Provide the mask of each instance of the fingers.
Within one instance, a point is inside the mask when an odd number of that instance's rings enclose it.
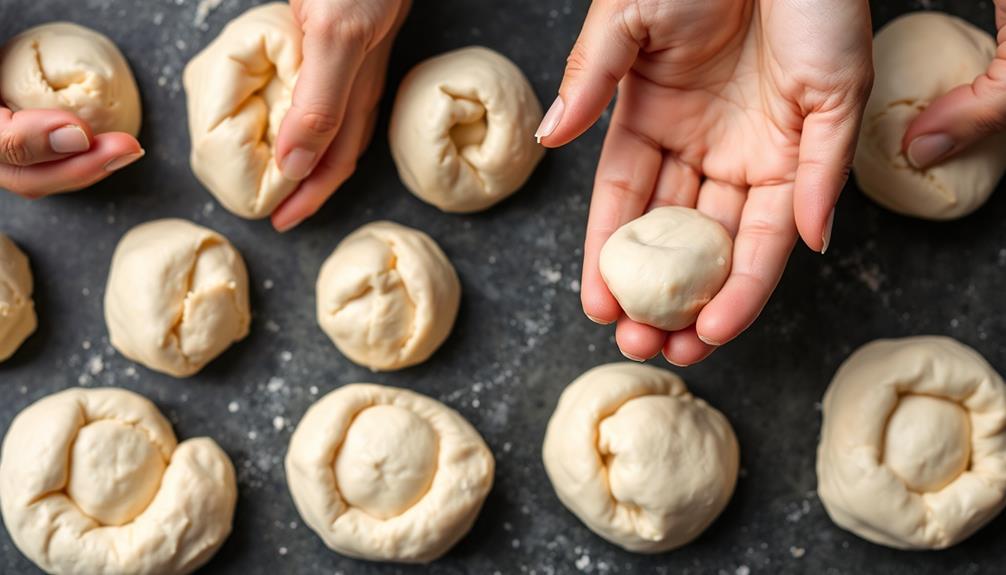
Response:
[[[655,356],[661,349],[667,337],[667,333],[657,328],[631,320],[623,314],[617,323],[615,336],[617,344],[622,354],[633,361],[644,361]]]
[[[62,159],[89,150],[93,137],[87,124],[71,113],[60,110],[24,110],[13,113],[5,108],[0,108],[0,163],[12,166],[25,166]]]
[[[710,179],[706,179],[699,189],[696,209],[720,223],[733,238],[737,233],[738,227],[745,204],[748,199],[748,190],[728,183]]]
[[[651,200],[645,211],[650,211],[655,208],[674,205],[694,208],[696,204],[700,182],[700,175],[693,167],[683,162],[670,153],[665,152],[662,165],[660,169]]]
[[[662,352],[667,361],[679,367],[687,367],[705,359],[717,348],[699,340],[694,325],[685,329],[669,333]]]

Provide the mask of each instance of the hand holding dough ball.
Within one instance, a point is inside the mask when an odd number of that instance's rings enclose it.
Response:
[[[423,362],[440,346],[450,333],[459,307],[461,286],[455,270],[439,246],[426,233],[386,221],[365,225],[344,239],[323,264],[317,282],[317,318],[320,326],[344,355],[356,363],[381,371],[399,369]]]
[[[522,186],[544,154],[544,149],[535,142],[534,133],[542,117],[541,107],[526,77],[510,60],[491,50],[480,47],[468,47],[443,54],[420,63],[407,74],[399,88],[391,117],[389,139],[392,155],[403,183],[415,195],[446,212],[473,212],[483,210],[505,198]]]
[[[819,496],[830,517],[841,527],[875,543],[902,549],[941,549],[956,544],[974,533],[1000,512],[1006,500],[1006,383],[976,351],[949,338],[928,336],[876,341],[859,348],[839,369],[825,394],[817,466]]]
[[[247,272],[242,258],[226,238],[215,232],[183,220],[165,219],[146,223],[132,229],[121,240],[114,253],[105,294],[105,316],[112,345],[125,356],[152,369],[178,377],[193,375],[233,343],[244,338],[249,330],[250,319]]]
[[[55,574],[86,573],[156,573],[169,575],[190,573],[210,559],[230,533],[237,495],[234,469],[227,455],[209,438],[191,439],[178,444],[169,423],[151,402],[136,393],[116,388],[92,389],[74,388],[43,398],[17,415],[7,432],[0,457],[0,500],[4,522],[17,548],[44,571]]]
[[[543,458],[547,474],[561,501],[596,534],[628,550],[646,553],[664,552],[689,543],[711,524],[727,504],[735,486],[739,463],[738,443],[727,418],[701,400],[692,397],[679,377],[668,371],[637,363],[616,363],[597,367],[582,375],[565,389],[549,422],[543,446]]]
[[[32,298],[33,280],[27,257],[6,235],[0,233],[0,362],[8,359],[35,330],[37,326],[37,321]]]
[[[309,409],[293,433],[286,461],[287,481],[296,506],[306,524],[320,536],[328,547],[346,556],[371,560],[419,563],[431,562],[445,553],[469,531],[493,483],[494,458],[477,431],[456,412],[437,401],[410,391],[370,384],[352,384],[327,394]]]

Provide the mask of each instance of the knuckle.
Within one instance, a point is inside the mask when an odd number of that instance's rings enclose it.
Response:
[[[313,135],[320,136],[328,135],[335,131],[339,126],[340,120],[335,113],[329,110],[320,108],[313,108],[305,111],[302,116],[301,121],[303,128]]]
[[[306,31],[321,38],[342,43],[362,43],[367,44],[374,33],[375,26],[372,21],[358,10],[337,7],[312,15],[306,26]]]
[[[25,136],[21,133],[8,130],[0,132],[0,161],[9,164],[17,166],[25,165],[31,161],[31,153],[28,147]]]

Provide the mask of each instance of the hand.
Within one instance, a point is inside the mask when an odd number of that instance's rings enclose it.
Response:
[[[537,134],[548,147],[562,146],[586,130],[601,114],[617,88],[619,92],[597,170],[586,235],[581,296],[585,313],[599,324],[617,321],[616,340],[624,355],[641,361],[663,351],[666,360],[681,366],[696,363],[746,329],[760,313],[779,280],[798,233],[810,248],[823,253],[829,243],[834,206],[848,175],[863,109],[872,83],[871,24],[866,0],[595,0],[569,59],[559,94]],[[671,334],[627,319],[597,270],[600,249],[615,228],[662,204],[692,206],[720,222],[734,238],[733,269],[724,287],[702,311],[694,326]]]
[[[299,188],[272,213],[272,225],[281,232],[291,229],[316,212],[355,169],[357,159],[369,143],[374,128],[377,105],[383,90],[387,65],[393,41],[408,12],[410,0],[290,0],[294,15],[304,30],[302,67],[293,94],[293,102],[280,127],[276,147],[277,162],[285,178],[301,181]]]

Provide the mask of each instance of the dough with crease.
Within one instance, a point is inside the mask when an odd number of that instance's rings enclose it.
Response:
[[[33,287],[33,279],[27,258],[11,239],[4,234],[0,234],[0,362],[8,359],[35,330],[37,326],[37,321],[32,297]]]

